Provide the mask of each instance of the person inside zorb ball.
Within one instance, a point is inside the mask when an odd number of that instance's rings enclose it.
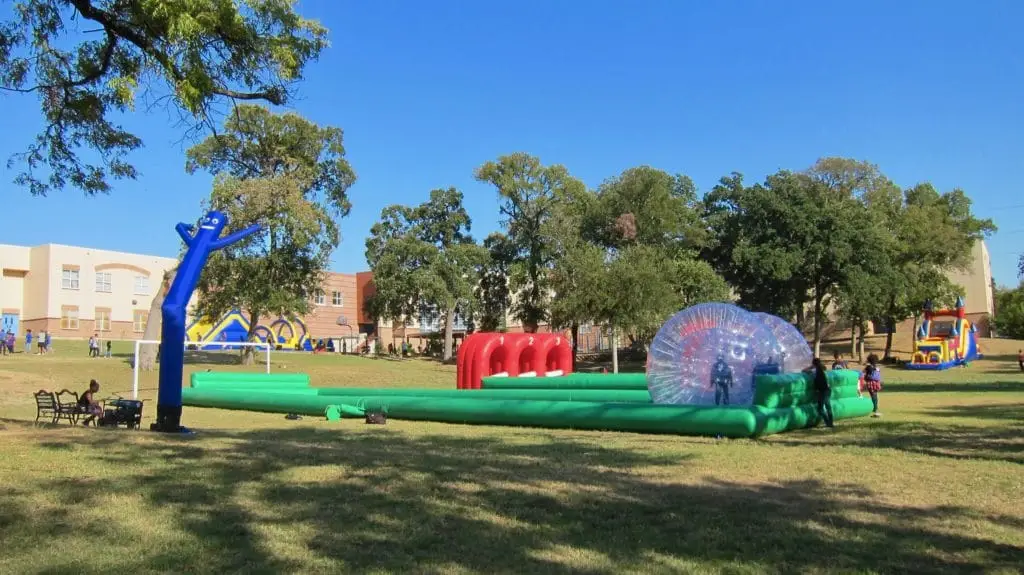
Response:
[[[690,307],[672,316],[660,329],[652,342],[648,358],[647,375],[648,385],[653,401],[660,404],[728,405],[748,405],[752,403],[754,392],[754,372],[761,365],[778,363],[779,345],[771,328],[754,314],[731,304],[709,303]]]

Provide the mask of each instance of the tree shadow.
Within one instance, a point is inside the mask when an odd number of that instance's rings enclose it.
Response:
[[[765,439],[771,443],[791,446],[824,445],[842,447],[854,446],[867,448],[892,449],[904,452],[943,458],[981,460],[1024,464],[1024,435],[1019,427],[994,426],[984,427],[961,425],[936,425],[919,422],[851,422],[847,425],[839,426],[834,434],[810,436],[803,434],[782,434]]]
[[[1011,425],[1024,426],[1024,403],[1012,403],[1010,404],[982,404],[946,406],[927,411],[929,415],[944,417],[953,417],[977,419],[1004,420],[1014,421]]]
[[[676,456],[607,447],[542,433],[515,435],[513,442],[491,437],[412,436],[386,428],[345,428],[336,431],[310,427],[239,432],[205,432],[193,438],[147,435],[144,446],[118,440],[117,434],[88,433],[74,444],[101,463],[120,470],[115,478],[63,478],[30,488],[50,493],[67,507],[111,491],[141,494],[151,505],[173,511],[174,528],[202,548],[191,564],[165,549],[123,558],[122,570],[198,572],[291,572],[329,565],[327,570],[359,572],[612,573],[644,566],[666,572],[701,570],[799,572],[870,570],[882,571],[974,572],[1002,567],[1015,568],[1024,561],[1021,548],[929,526],[928,520],[994,522],[1004,520],[959,507],[902,508],[879,503],[869,489],[854,484],[834,485],[812,480],[751,484],[707,479],[686,485],[658,473],[658,468],[688,463]],[[4,496],[0,536],[25,526],[18,491]],[[268,533],[302,532],[297,553],[284,557],[274,551]],[[23,552],[21,536],[5,552]],[[66,449],[58,440],[49,449]]]
[[[892,392],[922,393],[943,392],[983,392],[987,391],[1010,392],[1019,392],[1024,391],[1024,381],[1000,381],[994,382],[972,383],[968,382],[948,383],[885,383],[885,389]]]

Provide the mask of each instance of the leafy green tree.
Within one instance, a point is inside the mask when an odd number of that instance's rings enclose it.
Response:
[[[504,234],[496,232],[489,235],[483,242],[483,247],[488,251],[488,257],[478,271],[478,278],[475,294],[475,310],[474,319],[478,324],[478,328],[485,332],[495,332],[505,328],[505,316],[511,305],[509,278],[516,254],[515,248]]]
[[[507,236],[516,253],[510,276],[510,287],[513,294],[511,310],[514,317],[522,322],[525,332],[535,332],[539,324],[549,318],[549,290],[548,279],[553,256],[545,241],[544,224],[551,216],[556,194],[571,194],[584,189],[583,183],[571,176],[566,168],[560,165],[544,166],[538,158],[524,153],[514,153],[486,163],[476,170],[475,176],[479,181],[489,183],[495,187],[500,199],[499,209]]]
[[[96,0],[19,0],[0,26],[0,90],[37,95],[46,124],[25,152],[10,159],[9,168],[19,160],[24,167],[14,180],[38,196],[71,185],[90,195],[110,191],[112,179],[136,178],[138,173],[127,156],[142,145],[141,139],[118,123],[117,116],[134,110],[140,98],[144,108],[166,107],[178,115],[191,133],[212,127],[221,103],[255,99],[280,106],[290,101],[294,86],[308,63],[316,59],[327,44],[325,27],[296,13],[291,0],[210,0],[205,2]]]
[[[1011,289],[998,289],[995,294],[996,304],[996,314],[992,321],[993,327],[1001,337],[1006,337],[1019,340],[1024,338],[1024,283],[1015,288]]]
[[[218,317],[236,306],[248,315],[251,340],[260,318],[269,315],[289,315],[309,313],[311,291],[320,287],[331,254],[341,240],[339,221],[351,208],[346,193],[356,176],[344,156],[340,129],[322,128],[295,114],[276,115],[261,106],[239,105],[227,121],[222,134],[211,136],[187,151],[187,171],[206,170],[217,176],[207,208],[225,211],[233,228],[242,228],[258,222],[262,227],[260,233],[211,256],[198,285],[200,296],[196,312],[205,317]]]
[[[453,331],[456,313],[471,304],[478,268],[486,263],[487,250],[476,244],[470,235],[471,221],[462,203],[463,194],[454,188],[431,190],[429,201],[415,207],[391,206],[383,210],[381,221],[373,226],[367,242],[367,259],[373,272],[377,291],[370,305],[371,311],[396,320],[404,320],[432,307],[440,310],[445,319],[443,357],[446,362],[452,358]]]
[[[706,198],[710,220],[719,226],[712,250],[712,257],[739,294],[741,303],[754,310],[789,315],[802,310],[808,299],[813,313],[814,353],[819,354],[824,316],[835,291],[845,277],[846,269],[858,261],[858,255],[865,249],[860,224],[865,215],[862,204],[845,191],[834,189],[819,178],[810,175],[781,171],[768,177],[763,185],[744,187],[738,174],[726,179]]]
[[[885,317],[890,328],[886,344],[885,357],[890,357],[892,349],[892,327],[901,321],[918,315],[925,300],[941,301],[950,299],[963,290],[946,279],[946,271],[968,269],[972,262],[972,245],[997,229],[991,220],[975,218],[971,210],[971,201],[962,190],[957,189],[941,194],[930,184],[924,183],[905,190],[900,204],[890,213],[886,228],[891,231],[892,241],[886,244],[891,268],[884,285],[887,289],[883,300],[886,304]]]

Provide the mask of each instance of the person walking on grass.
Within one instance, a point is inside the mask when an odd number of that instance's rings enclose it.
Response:
[[[107,339],[106,343],[106,347],[105,356],[103,357],[108,358],[108,359],[112,357],[112,340]]]
[[[32,353],[32,344],[33,338],[32,329],[27,329],[25,336],[25,352],[27,355]]]
[[[882,375],[880,369],[877,364],[879,359],[875,353],[868,356],[868,364],[865,368],[863,374],[863,385],[865,390],[869,393],[873,406],[872,417],[880,417],[882,414],[878,410],[878,394],[881,390],[882,386]]]
[[[816,399],[818,415],[824,423],[827,428],[834,428],[834,420],[831,402],[831,389],[823,362],[818,358],[814,358],[812,363],[813,377],[813,383]]]

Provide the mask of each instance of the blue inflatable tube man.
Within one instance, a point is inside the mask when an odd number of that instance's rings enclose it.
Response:
[[[185,431],[180,424],[182,409],[182,385],[184,344],[186,333],[186,308],[199,280],[201,272],[212,252],[229,246],[258,231],[260,226],[255,225],[221,238],[219,236],[229,221],[226,215],[217,211],[209,211],[200,223],[193,236],[194,227],[180,222],[175,228],[187,248],[170,289],[166,295],[162,307],[162,331],[161,335],[159,385],[156,423],[151,425],[151,430],[163,432],[178,432]]]

